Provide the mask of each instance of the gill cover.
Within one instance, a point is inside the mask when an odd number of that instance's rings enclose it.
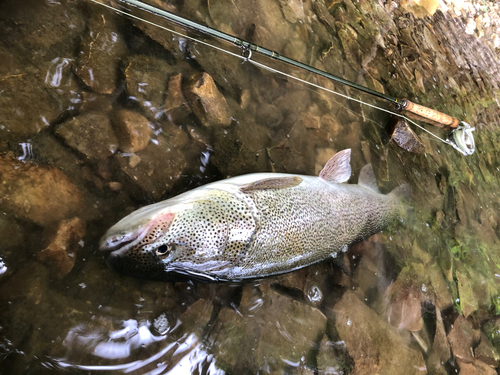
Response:
[[[143,232],[139,234],[136,239],[128,243],[123,243],[121,248],[112,252],[108,259],[108,263],[113,269],[131,276],[160,280],[178,280],[182,275],[204,281],[214,281],[218,270],[236,263],[245,252],[256,227],[254,218],[247,204],[230,193],[222,190],[207,190],[204,195],[191,202],[174,205],[168,208],[169,213],[151,213],[155,218],[147,225],[143,226]]]

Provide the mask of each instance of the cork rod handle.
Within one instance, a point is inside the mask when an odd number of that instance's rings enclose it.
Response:
[[[459,124],[459,120],[456,118],[426,107],[412,102],[407,99],[403,99],[402,110],[408,111],[421,117],[442,124],[447,127],[456,128]]]

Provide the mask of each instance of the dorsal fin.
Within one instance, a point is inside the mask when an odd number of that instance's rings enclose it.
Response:
[[[351,149],[346,149],[335,154],[326,164],[319,174],[320,178],[333,183],[342,183],[348,181],[351,175],[351,168],[350,163]]]
[[[380,193],[380,191],[378,187],[375,175],[372,167],[371,164],[367,164],[361,169],[358,181],[358,185],[360,185],[375,191],[375,192]]]
[[[300,177],[296,176],[292,176],[290,177],[286,177],[268,178],[260,180],[241,186],[240,189],[241,191],[246,192],[255,190],[276,189],[281,189],[293,187],[298,185],[304,180]]]

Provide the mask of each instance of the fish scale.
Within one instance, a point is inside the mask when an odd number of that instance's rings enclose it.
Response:
[[[381,231],[394,217],[396,202],[391,196],[378,194],[362,187],[337,185],[316,186],[304,182],[295,188],[257,191],[249,193],[260,213],[259,229],[255,236],[255,240],[250,244],[247,255],[238,266],[242,268],[238,270],[240,276],[255,276],[281,273],[285,270],[300,268],[304,263],[313,264],[341,251],[345,248],[374,233]],[[353,212],[352,207],[363,208]]]

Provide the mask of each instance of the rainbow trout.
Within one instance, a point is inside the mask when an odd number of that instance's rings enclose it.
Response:
[[[176,281],[191,279],[207,282],[236,281],[286,273],[330,258],[342,266],[343,253],[352,245],[382,230],[402,213],[400,199],[407,187],[402,186],[387,195],[379,193],[372,167],[368,165],[361,170],[358,185],[344,184],[351,176],[350,148],[338,153],[331,158],[317,177],[276,173],[263,173],[244,175],[205,185],[167,200],[144,207],[128,215],[108,230],[101,240],[100,250],[112,250],[107,261],[111,268],[127,275],[155,280]]]

